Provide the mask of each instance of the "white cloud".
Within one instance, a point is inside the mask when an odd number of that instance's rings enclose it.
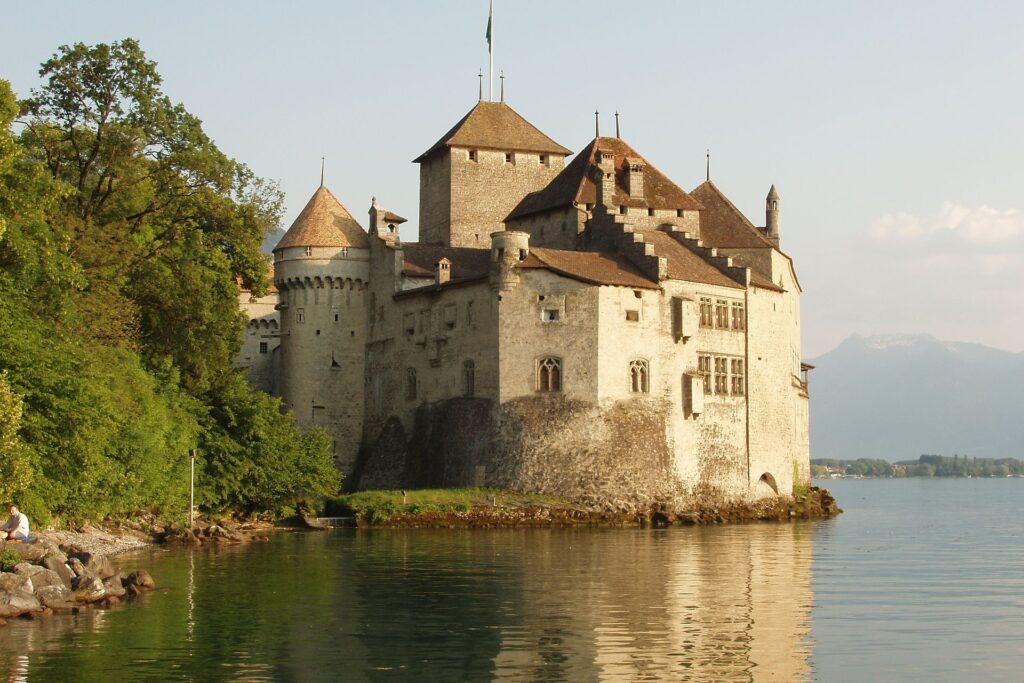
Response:
[[[1001,246],[1018,242],[1024,247],[1024,213],[1017,209],[996,209],[985,205],[970,207],[947,201],[935,216],[925,218],[912,214],[899,212],[883,215],[872,224],[869,230],[871,236],[877,243],[927,246],[940,249],[955,249],[967,245],[976,247]]]

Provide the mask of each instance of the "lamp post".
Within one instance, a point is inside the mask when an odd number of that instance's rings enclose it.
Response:
[[[196,448],[189,448],[190,460],[190,495],[189,518],[189,528],[192,529],[194,522],[194,479]]]

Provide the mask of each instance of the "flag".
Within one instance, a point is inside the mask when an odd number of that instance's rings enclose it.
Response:
[[[492,45],[492,28],[493,6],[493,0],[489,6],[489,14],[486,32],[486,38],[490,52]]]

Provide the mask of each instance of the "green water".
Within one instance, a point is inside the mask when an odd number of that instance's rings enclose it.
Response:
[[[539,681],[794,681],[1019,680],[1024,661],[1024,481],[1018,480],[836,482],[831,486],[848,513],[823,522],[652,530],[345,530],[323,533],[281,533],[270,542],[223,549],[152,551],[119,559],[121,567],[149,569],[163,590],[119,609],[12,624],[0,631],[0,659],[13,680],[36,681],[473,681],[504,680]]]

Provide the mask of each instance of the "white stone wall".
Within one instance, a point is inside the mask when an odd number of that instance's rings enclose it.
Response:
[[[276,308],[278,301],[278,293],[274,292],[254,300],[249,292],[244,290],[239,293],[239,307],[246,316],[247,322],[243,332],[242,343],[234,362],[235,366],[245,369],[247,381],[256,388],[267,393],[276,394],[278,389],[276,360],[280,337],[279,317]]]
[[[367,312],[365,299],[369,255],[368,250],[314,247],[308,255],[304,247],[279,250],[275,255],[275,283],[280,293],[281,344],[279,354],[281,398],[292,409],[300,428],[321,426],[331,434],[336,462],[343,473],[351,472],[359,451],[363,418],[363,386]]]

